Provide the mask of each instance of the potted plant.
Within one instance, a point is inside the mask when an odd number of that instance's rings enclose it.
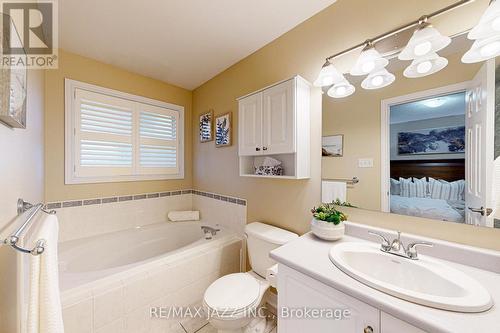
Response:
[[[315,207],[311,210],[313,217],[311,224],[311,230],[313,234],[322,239],[332,241],[337,240],[343,237],[345,229],[343,222],[347,220],[347,215],[336,209],[336,202],[331,202],[333,203],[328,203]]]

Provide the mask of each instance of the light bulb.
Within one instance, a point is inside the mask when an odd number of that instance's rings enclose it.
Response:
[[[371,81],[372,85],[376,87],[377,87],[383,84],[384,82],[384,78],[382,76],[378,75],[374,77],[373,77]]]
[[[422,56],[426,54],[431,50],[432,46],[431,42],[427,41],[420,43],[415,46],[414,51],[415,55],[420,56]]]
[[[362,70],[364,73],[368,73],[372,71],[375,67],[375,62],[373,61],[368,61],[362,64]]]
[[[336,88],[335,93],[340,96],[345,94],[347,90],[345,86],[340,86]]]
[[[432,69],[432,65],[431,61],[427,60],[417,65],[417,72],[420,74],[424,74],[428,72]]]
[[[498,17],[492,21],[491,26],[494,31],[500,31],[500,17]]]
[[[480,52],[481,56],[486,57],[490,57],[494,55],[498,52],[500,51],[500,41],[497,40],[487,44],[481,47]]]

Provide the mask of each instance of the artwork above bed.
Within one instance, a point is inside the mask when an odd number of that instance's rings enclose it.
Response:
[[[397,136],[398,141],[397,146],[398,155],[411,155],[434,154],[448,154],[465,153],[465,126],[458,126],[456,127],[451,127],[427,129],[411,131],[399,132]]]

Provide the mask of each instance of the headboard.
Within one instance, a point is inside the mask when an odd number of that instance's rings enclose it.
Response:
[[[438,159],[434,160],[390,160],[390,176],[395,179],[415,177],[416,178],[431,177],[435,179],[442,179],[448,181],[454,181],[462,179],[465,179],[465,159]]]

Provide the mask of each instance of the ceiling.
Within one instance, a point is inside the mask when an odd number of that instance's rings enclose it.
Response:
[[[337,0],[151,0],[144,1],[129,0],[65,0],[59,2],[59,18],[60,48],[188,89],[194,89],[235,63],[249,55],[320,11],[332,4]]]
[[[390,123],[392,124],[429,119],[460,115],[465,118],[465,92],[459,92],[461,93],[456,93],[402,104],[391,106],[390,111]]]

